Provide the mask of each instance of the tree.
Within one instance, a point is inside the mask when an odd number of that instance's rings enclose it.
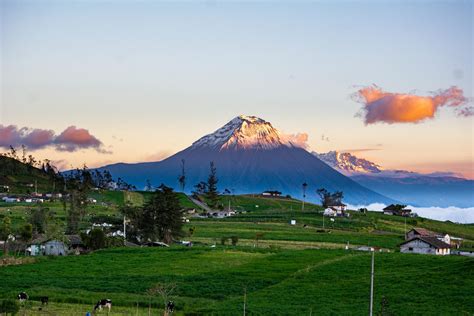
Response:
[[[44,233],[45,233],[51,214],[49,208],[42,207],[38,207],[38,208],[31,209],[31,213],[28,221],[32,226],[34,232],[39,234]]]
[[[184,193],[186,181],[185,168],[185,161],[183,158],[181,161],[181,174],[178,178],[178,181],[180,185],[182,193],[183,191]]]
[[[46,239],[51,240],[56,240],[65,242],[67,238],[66,238],[63,227],[58,220],[50,220],[47,225],[45,233],[46,237]]]
[[[158,294],[161,298],[164,306],[164,314],[162,315],[166,316],[170,314],[168,310],[167,305],[171,296],[175,290],[177,286],[176,283],[158,283],[151,288],[147,290],[147,293],[150,297],[150,301],[153,296],[157,296]]]
[[[138,226],[141,237],[146,240],[153,241],[157,239],[164,241],[166,243],[170,243],[174,238],[182,235],[181,229],[183,224],[182,219],[182,213],[178,197],[171,187],[170,188],[162,184],[156,191],[149,202],[144,205],[141,216],[140,215]]]
[[[95,250],[105,248],[107,247],[107,237],[103,230],[98,228],[94,228],[88,233],[90,234],[81,234],[81,238],[83,241],[86,247],[89,249]]]
[[[4,218],[2,224],[0,227],[0,240],[4,241],[3,254],[4,256],[8,255],[8,240],[11,233],[11,219],[7,216],[5,217]]]
[[[206,196],[212,206],[216,206],[218,202],[218,195],[217,186],[218,180],[216,172],[216,168],[214,164],[211,160],[210,165],[210,172],[207,181],[207,189]]]
[[[331,193],[325,189],[321,188],[316,191],[319,196],[320,196],[321,204],[323,207],[327,207],[333,205],[342,203],[343,196],[343,192],[341,191],[337,191],[333,193]]]
[[[202,195],[206,194],[207,190],[207,184],[204,182],[202,181],[200,182],[194,186],[195,190],[193,193],[195,196]]]
[[[260,232],[256,233],[255,237],[256,243],[256,247],[258,247],[259,241],[264,237],[264,233]]]
[[[146,184],[144,189],[145,191],[149,191],[149,192],[153,191],[153,187],[149,179],[146,179]]]
[[[306,194],[306,190],[308,185],[305,181],[302,185],[303,193],[303,197],[302,210],[304,211],[305,202]]]
[[[21,249],[25,249],[28,242],[31,241],[33,234],[33,226],[29,223],[27,223],[20,228],[18,232],[20,237],[20,243],[21,241],[20,247],[22,243],[24,246],[23,248],[21,247],[18,248],[18,254],[20,250]]]

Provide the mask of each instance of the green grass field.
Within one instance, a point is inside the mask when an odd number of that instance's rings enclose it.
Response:
[[[368,310],[370,265],[370,253],[339,250],[275,250],[240,247],[216,247],[196,246],[192,248],[175,247],[166,249],[160,248],[120,248],[99,251],[90,255],[55,258],[40,258],[36,263],[0,268],[0,278],[2,282],[1,299],[14,298],[19,291],[26,290],[33,301],[46,294],[50,299],[49,309],[55,310],[56,303],[60,308],[55,313],[66,315],[72,311],[85,311],[88,305],[90,309],[98,299],[108,297],[114,302],[113,310],[128,315],[138,314],[145,315],[150,298],[146,294],[146,290],[158,282],[176,282],[177,289],[172,298],[176,303],[179,315],[200,315],[204,314],[235,315],[242,314],[244,290],[247,296],[247,312],[252,315],[366,315]],[[469,258],[408,255],[397,253],[377,253],[375,267],[375,311],[379,310],[382,296],[387,298],[390,311],[395,315],[471,315],[474,311],[474,260]],[[152,300],[155,312],[160,307],[158,297]]]

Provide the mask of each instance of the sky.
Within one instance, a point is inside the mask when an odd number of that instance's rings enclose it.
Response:
[[[30,141],[29,149],[36,157],[53,159],[61,168],[77,167],[85,163],[91,167],[117,162],[156,161],[183,149],[202,136],[215,130],[240,114],[259,116],[286,133],[307,133],[308,149],[320,152],[334,150],[351,152],[385,167],[423,172],[449,171],[474,179],[474,120],[472,115],[473,81],[473,6],[471,1],[179,1],[23,1],[0,0],[0,145],[19,139]]]

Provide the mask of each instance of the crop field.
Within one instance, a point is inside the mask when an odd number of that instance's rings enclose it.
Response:
[[[38,310],[40,296],[50,296],[50,305],[44,309],[57,314],[80,314],[91,309],[98,299],[109,298],[113,301],[112,315],[147,315],[149,303],[155,316],[162,307],[161,298],[147,296],[147,290],[157,283],[175,283],[177,287],[171,297],[176,303],[178,315],[199,315],[203,314],[236,315],[242,314],[245,292],[247,313],[251,315],[366,315],[368,310],[370,275],[370,253],[339,250],[271,250],[267,248],[206,246],[184,247],[175,246],[170,248],[118,248],[99,251],[88,255],[50,258],[41,258],[35,263],[0,268],[0,279],[2,283],[1,299],[14,298],[20,290],[30,293],[31,301],[24,309],[30,315],[41,314]],[[474,310],[474,260],[469,258],[408,255],[397,253],[376,253],[375,258],[375,310],[380,312],[382,296],[387,300],[386,309],[397,315],[419,314],[428,315],[471,315]]]

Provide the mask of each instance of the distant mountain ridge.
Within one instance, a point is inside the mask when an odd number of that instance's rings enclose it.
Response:
[[[185,162],[186,182],[185,192],[189,192],[193,190],[192,186],[201,181],[205,181],[209,173],[209,165],[212,160],[215,164],[219,181],[218,186],[221,191],[227,189],[237,194],[244,193],[259,193],[266,190],[277,190],[297,198],[302,198],[302,185],[305,181],[308,185],[307,195],[309,200],[317,200],[315,191],[320,188],[325,188],[330,191],[340,190],[344,192],[346,202],[353,203],[371,203],[375,202],[390,203],[395,201],[366,188],[338,172],[304,149],[298,146],[289,137],[272,126],[272,124],[258,117],[241,115],[235,118],[214,132],[200,138],[189,147],[159,162],[153,162],[130,164],[121,163],[105,166],[98,169],[107,169],[116,177],[120,177],[127,182],[135,185],[140,188],[144,186],[147,179],[156,185],[163,183],[174,188],[178,188],[178,177],[180,173],[182,160]]]
[[[416,206],[430,206],[447,207],[451,206],[466,207],[470,207],[474,206],[474,180],[465,179],[448,172],[437,172],[429,174],[424,174],[403,170],[387,170],[380,166],[372,162],[355,156],[349,153],[340,153],[336,151],[331,151],[327,153],[312,153],[330,166],[366,187],[394,199]]]

